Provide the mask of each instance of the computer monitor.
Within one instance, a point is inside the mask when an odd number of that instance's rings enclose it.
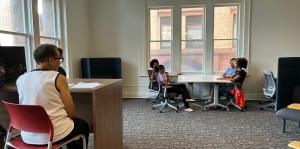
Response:
[[[298,86],[294,86],[293,91],[293,97],[292,95],[294,102],[300,103],[300,85],[296,85]]]
[[[121,79],[121,58],[83,58],[81,59],[82,69],[82,77],[85,78],[104,78],[117,79]]]
[[[0,65],[4,65],[5,70],[4,81],[6,83],[15,83],[16,79],[22,74],[25,72],[26,72],[26,60],[25,51],[24,47],[16,46],[0,46],[0,62],[1,64]]]

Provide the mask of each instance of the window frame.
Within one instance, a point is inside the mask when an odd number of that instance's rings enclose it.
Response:
[[[206,50],[206,16],[205,18],[206,10],[206,6],[203,4],[199,4],[197,5],[186,5],[180,6],[180,39],[180,64],[177,64],[180,66],[179,70],[181,71],[179,72],[175,72],[175,74],[177,73],[188,74],[192,74],[205,73],[205,67],[206,63],[205,58]],[[182,10],[186,8],[203,8],[204,15],[203,18],[203,24],[202,39],[193,39],[187,40],[189,39],[183,40],[182,37],[182,19],[181,21],[182,15]],[[182,71],[182,64],[181,66],[182,59],[182,55],[181,51],[182,49],[181,45],[183,41],[187,43],[187,41],[199,41],[203,43],[203,59],[202,70],[200,71],[190,72],[186,72]]]
[[[173,15],[173,7],[150,7],[147,9],[147,13],[146,13],[149,22],[150,24],[150,11],[153,10],[166,9],[170,9],[171,11],[171,39],[169,40],[161,40],[163,39],[157,40],[151,40],[151,36],[150,31],[151,33],[151,27],[149,23],[147,27],[148,30],[146,36],[147,34],[146,40],[147,38],[147,43],[146,41],[147,47],[147,58],[145,59],[149,60],[151,55],[150,54],[150,47],[152,42],[161,42],[159,43],[166,42],[171,42],[171,48],[170,55],[171,59],[170,68],[172,72],[172,65],[173,49],[174,48],[173,45],[174,41],[173,36],[174,27],[172,26],[174,25],[172,17]],[[161,27],[161,24],[160,25]],[[161,35],[160,36],[161,38]],[[161,45],[160,46],[161,48]]]
[[[214,11],[216,7],[221,7],[232,6],[236,6],[238,12],[236,18],[237,18],[236,21],[237,28],[236,29],[236,38],[234,38],[234,37],[230,39],[228,38],[214,38],[214,34],[213,37],[212,54],[212,73],[220,74],[224,72],[220,71],[222,72],[215,72],[213,71],[214,61],[214,42],[217,41],[232,41],[232,43],[236,42],[236,57],[242,57],[244,56],[240,54],[242,47],[240,47],[240,35],[239,35],[241,31],[240,28],[240,4],[238,3],[229,3],[227,4],[215,4],[213,7],[213,11]],[[228,59],[228,63],[229,61],[231,59]],[[213,28],[214,30],[214,25]],[[233,31],[234,33],[234,30]]]
[[[146,32],[144,33],[145,41],[143,44],[144,49],[142,53],[142,63],[144,64],[140,70],[142,74],[146,74],[146,71],[149,67],[150,56],[149,47],[149,42],[148,37],[150,32],[149,27],[150,20],[148,15],[150,8],[161,8],[172,7],[173,19],[172,17],[173,27],[173,32],[172,36],[173,40],[172,46],[173,46],[171,57],[171,70],[170,75],[177,75],[178,73],[185,74],[195,74],[192,72],[181,72],[181,56],[180,52],[181,48],[181,8],[190,8],[200,6],[204,6],[204,37],[204,45],[203,72],[195,72],[196,74],[209,73],[213,73],[213,41],[214,19],[213,21],[214,13],[214,7],[217,6],[239,5],[239,12],[237,17],[238,21],[237,26],[238,37],[237,37],[240,41],[237,46],[237,57],[246,57],[249,61],[249,50],[250,28],[250,14],[251,0],[199,0],[201,1],[193,0],[189,1],[173,0],[166,0],[162,1],[158,0],[144,0],[145,4],[143,9],[140,9],[146,14],[142,18],[143,23],[141,23],[145,28]],[[179,19],[174,19],[176,16],[176,14],[180,16]],[[215,73],[220,74],[220,71]]]
[[[24,33],[18,32],[8,31],[4,30],[0,30],[0,33],[4,34],[11,35],[23,36],[25,39],[25,45],[24,45],[26,60],[26,67],[27,71],[31,71],[31,70],[36,68],[36,64],[34,60],[33,55],[34,50],[40,43],[40,39],[43,38],[48,39],[55,40],[57,44],[56,45],[63,48],[64,52],[65,62],[64,62],[62,67],[67,68],[67,72],[69,72],[69,70],[67,66],[69,66],[68,59],[68,52],[67,45],[63,42],[67,40],[65,34],[66,27],[63,22],[66,22],[65,14],[66,2],[65,0],[53,0],[53,6],[54,12],[53,16],[54,26],[54,37],[42,36],[41,36],[39,31],[40,29],[39,25],[39,21],[38,10],[33,8],[38,8],[38,0],[22,0],[23,4],[24,29]]]

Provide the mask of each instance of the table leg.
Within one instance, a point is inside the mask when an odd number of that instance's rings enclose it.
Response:
[[[187,87],[190,95],[191,95],[192,98],[193,96],[194,93],[193,92],[193,85],[194,87],[193,82],[188,82],[188,87]]]
[[[214,83],[213,85],[214,89],[214,93],[213,98],[214,102],[210,104],[205,106],[205,108],[214,107],[218,107],[227,108],[227,106],[223,105],[218,102],[219,94],[218,96],[219,92],[219,87],[217,83]]]

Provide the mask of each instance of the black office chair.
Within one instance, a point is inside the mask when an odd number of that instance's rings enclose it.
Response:
[[[149,82],[148,91],[150,94],[154,94],[153,95],[146,98],[147,102],[149,99],[152,99],[153,104],[154,103],[158,100],[159,96],[158,97],[159,91],[159,86],[157,80],[152,80],[150,77],[153,71],[154,70],[148,70],[148,76]]]
[[[156,73],[156,76],[157,82],[159,86],[158,96],[162,96],[163,98],[163,102],[162,100],[160,104],[153,105],[153,107],[151,108],[155,109],[156,107],[160,107],[160,113],[162,113],[164,108],[169,107],[172,109],[176,110],[177,113],[179,109],[179,107],[177,104],[176,106],[171,103],[175,103],[170,101],[172,100],[172,98],[174,94],[172,93],[168,93],[168,88],[172,88],[172,86],[166,86],[161,84],[159,78],[158,73]]]
[[[270,107],[275,108],[275,104],[276,98],[275,98],[277,86],[276,88],[276,81],[272,72],[270,71],[266,71],[264,72],[265,84],[263,88],[263,93],[265,96],[265,97],[269,99],[269,103],[268,103],[264,105],[260,106],[261,111],[262,110],[266,107]]]

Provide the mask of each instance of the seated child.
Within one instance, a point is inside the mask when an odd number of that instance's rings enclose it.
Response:
[[[181,94],[182,96],[185,109],[183,109],[187,112],[191,112],[193,111],[190,107],[188,101],[187,103],[187,99],[191,99],[191,98],[185,85],[186,84],[176,84],[170,83],[170,79],[168,75],[167,75],[165,71],[165,67],[163,65],[159,65],[159,71],[158,75],[160,83],[163,85],[165,85],[172,86],[172,87],[167,89],[168,93],[174,93]]]
[[[219,79],[232,78],[234,75],[236,71],[236,68],[235,67],[237,62],[237,58],[234,58],[230,59],[230,67],[224,72],[220,78],[217,79]],[[219,88],[220,88],[219,92],[219,96],[227,96],[227,92],[228,94],[230,90],[234,88],[234,85],[230,83],[231,84],[220,84]]]
[[[234,64],[238,61],[237,60],[236,58],[232,58],[231,60],[230,58],[230,66],[222,75],[222,77],[229,78],[233,76],[236,70],[234,66],[236,65]]]
[[[221,78],[219,79],[224,79],[232,81],[232,84],[227,86],[226,87],[226,91],[228,91],[227,93],[227,97],[228,101],[233,95],[230,92],[230,90],[235,89],[233,88],[241,89],[245,78],[247,73],[246,73],[245,69],[247,68],[248,63],[247,59],[243,58],[238,58],[236,63],[235,64],[236,71],[232,77],[228,78]]]

